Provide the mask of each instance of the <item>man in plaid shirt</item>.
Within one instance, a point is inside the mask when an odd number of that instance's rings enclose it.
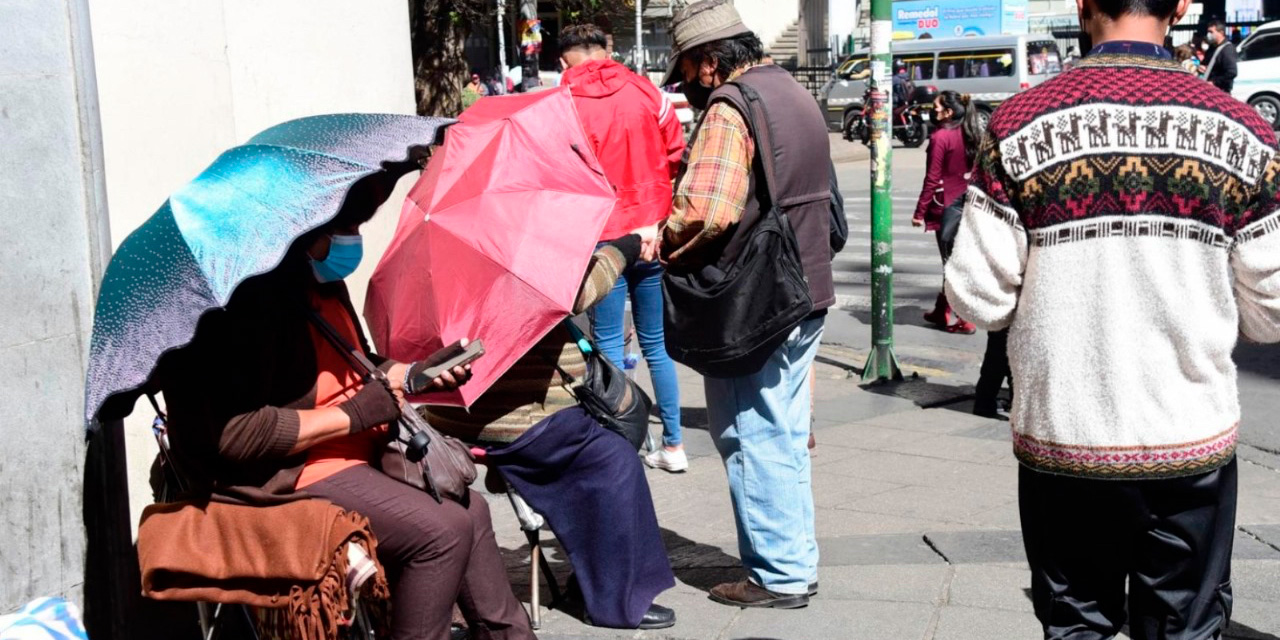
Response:
[[[673,211],[663,230],[660,254],[674,269],[695,270],[708,266],[724,267],[726,244],[737,235],[748,232],[738,222],[772,205],[751,176],[757,151],[772,154],[777,202],[794,229],[814,311],[795,326],[759,370],[730,377],[704,377],[710,432],[726,467],[741,555],[748,579],[714,586],[709,594],[716,602],[739,607],[800,608],[816,593],[818,560],[808,444],[811,417],[809,376],[822,332],[826,309],[835,301],[831,270],[829,148],[825,122],[813,98],[782,68],[761,62],[763,48],[758,37],[744,26],[730,0],[706,0],[685,6],[673,19],[674,48],[667,83],[680,78],[691,104],[705,111],[676,185]],[[729,99],[732,87],[710,101],[713,92],[730,81],[751,89],[765,107],[753,125],[770,136],[754,140],[746,118]],[[699,316],[699,308],[671,308],[669,312],[708,323],[724,322],[723,318]]]

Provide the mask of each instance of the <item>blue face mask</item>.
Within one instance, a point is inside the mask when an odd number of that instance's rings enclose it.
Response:
[[[330,249],[326,258],[322,260],[311,259],[311,263],[316,279],[322,283],[333,282],[344,279],[353,273],[360,263],[363,255],[362,236],[358,235],[333,235],[331,239]]]

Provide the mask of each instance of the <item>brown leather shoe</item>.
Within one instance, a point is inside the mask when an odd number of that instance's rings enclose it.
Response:
[[[745,579],[737,582],[725,583],[713,587],[710,591],[709,597],[714,601],[728,605],[742,607],[792,609],[806,607],[809,603],[809,597],[808,593],[800,594],[781,594],[770,591]]]

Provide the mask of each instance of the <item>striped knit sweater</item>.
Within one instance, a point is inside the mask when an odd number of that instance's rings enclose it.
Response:
[[[1260,342],[1280,341],[1280,165],[1275,134],[1250,108],[1166,60],[1146,56],[1102,54],[1088,57],[1078,67],[1003,104],[990,121],[990,138],[980,152],[955,247],[946,269],[946,291],[960,315],[989,330],[1010,327],[1009,353],[1016,391],[1011,417],[1015,454],[1023,464],[1035,470],[1079,477],[1149,479],[1206,473],[1232,460],[1240,415],[1232,351],[1239,335]]]
[[[512,442],[529,429],[559,410],[577,405],[577,401],[556,367],[578,380],[588,372],[585,359],[565,328],[558,325],[504,374],[468,409],[438,406],[423,406],[418,409],[432,426],[444,433],[469,442],[496,444]],[[625,268],[635,261],[640,250],[638,236],[628,235],[598,248],[593,255],[574,305],[573,315],[583,313],[608,296]]]

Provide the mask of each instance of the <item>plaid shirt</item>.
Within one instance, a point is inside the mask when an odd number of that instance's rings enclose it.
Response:
[[[726,102],[716,102],[707,111],[698,133],[689,150],[687,169],[675,188],[673,211],[666,224],[662,239],[661,254],[665,261],[678,263],[697,248],[720,236],[740,220],[749,197],[751,165],[755,149],[743,116]]]

